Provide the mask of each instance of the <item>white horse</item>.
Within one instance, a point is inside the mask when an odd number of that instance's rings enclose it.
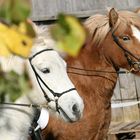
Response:
[[[32,51],[30,58],[29,71],[31,75],[31,79],[32,78],[38,82],[34,83],[34,88],[31,93],[25,95],[20,98],[15,102],[21,104],[23,103],[32,104],[46,105],[48,101],[48,106],[52,109],[56,116],[61,116],[64,120],[69,121],[76,121],[80,119],[82,115],[84,106],[83,101],[75,89],[74,85],[72,83],[68,77],[67,73],[66,64],[64,60],[60,57],[56,51],[52,49],[51,45],[52,41],[44,42],[42,38],[39,38],[35,44]],[[0,106],[0,140],[27,140],[29,135],[28,136],[29,129],[30,127],[36,112],[35,109],[31,108],[24,107],[18,106],[14,106],[2,105],[4,106]],[[44,95],[47,96],[45,99]]]

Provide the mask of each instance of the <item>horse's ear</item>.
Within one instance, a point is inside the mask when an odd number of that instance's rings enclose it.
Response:
[[[109,23],[111,28],[114,27],[118,19],[118,13],[116,12],[114,8],[112,8],[109,12]]]

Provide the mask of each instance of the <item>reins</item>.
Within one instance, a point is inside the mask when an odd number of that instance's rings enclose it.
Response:
[[[112,74],[110,73],[115,74],[127,74],[131,72],[126,70],[124,71],[107,71],[99,70],[95,70],[91,69],[93,70],[88,69],[84,69],[76,67],[68,66],[68,72],[67,70],[68,73],[77,75],[81,76],[85,76],[92,77],[92,76],[104,78],[114,83],[114,81],[110,78],[104,75],[101,75],[101,74],[105,73],[109,73]],[[72,71],[75,70],[77,71]],[[87,73],[82,73],[85,72]],[[100,73],[100,76],[99,74]]]
[[[132,72],[128,70],[118,71],[110,71],[98,70],[88,69],[84,69],[76,67],[68,66],[68,69],[71,69],[81,71],[91,72],[104,73],[108,73],[121,74],[127,74]],[[81,75],[85,75],[86,77],[86,74],[78,73],[72,71],[68,71],[68,73],[78,74]],[[87,73],[87,76],[94,76],[94,74],[90,74],[88,75]]]
[[[13,103],[1,102],[0,105],[4,105],[15,106],[19,106],[33,108],[37,108],[35,109],[44,107],[48,108],[49,106],[47,104],[43,105],[33,104],[26,104],[22,103],[22,104],[17,103]]]

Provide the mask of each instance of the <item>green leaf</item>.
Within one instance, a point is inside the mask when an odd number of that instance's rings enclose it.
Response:
[[[3,0],[0,4],[0,18],[4,19],[7,22],[11,24],[13,23],[15,24],[19,24],[21,22],[26,20],[30,13],[30,9],[31,9],[30,5],[29,0]]]
[[[11,12],[13,13],[11,13],[13,22],[18,24],[19,23],[26,20],[28,17],[30,13],[30,7],[29,2],[26,1],[28,0],[12,0],[14,1],[12,7],[13,5],[12,10]]]
[[[12,71],[5,73],[1,71],[0,72],[0,98],[3,98],[5,94],[6,95],[8,95],[9,96],[11,101],[15,101],[18,98],[23,94],[27,93],[28,90],[30,90],[29,78],[26,72],[25,72],[21,75],[19,75],[13,71]]]
[[[62,50],[68,53],[68,54],[73,56],[77,56],[81,48],[85,42],[86,38],[86,33],[85,29],[82,25],[78,20],[78,19],[72,16],[66,15],[62,15],[62,14],[58,16],[58,21],[56,25],[51,28],[51,33],[52,37],[56,40],[57,44],[57,47]]]

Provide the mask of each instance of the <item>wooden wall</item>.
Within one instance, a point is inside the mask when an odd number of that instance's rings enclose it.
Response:
[[[120,9],[135,9],[136,7],[140,7],[140,0],[32,0],[32,14],[31,16],[32,20],[36,21],[49,20],[55,19],[58,13],[63,12],[75,15],[78,17],[87,17],[92,15],[96,13],[102,13],[106,11],[108,7],[114,7]]]
[[[114,94],[112,98],[112,103],[122,103],[138,101],[140,100],[140,77],[137,76],[132,74],[122,74],[118,76],[120,77],[119,78],[117,82],[116,87],[114,91]],[[138,120],[140,119],[140,105],[138,104],[136,105],[125,107],[116,108],[112,109],[112,121],[115,122],[129,122],[133,121]]]

